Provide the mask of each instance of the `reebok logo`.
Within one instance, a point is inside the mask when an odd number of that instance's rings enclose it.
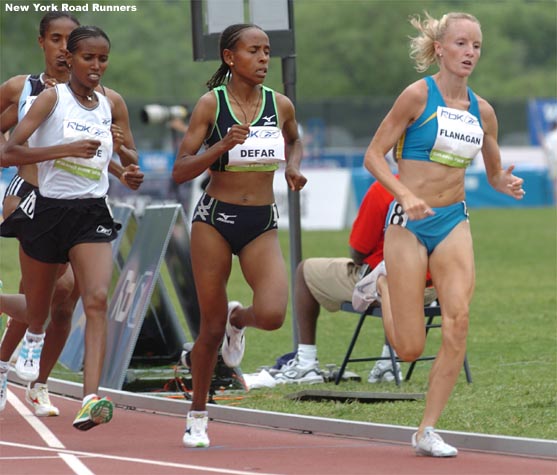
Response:
[[[109,236],[112,234],[112,229],[108,229],[104,227],[101,225],[99,225],[96,230],[97,233],[102,234]]]

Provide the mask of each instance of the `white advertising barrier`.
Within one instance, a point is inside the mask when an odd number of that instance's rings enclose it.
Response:
[[[356,202],[352,182],[352,169],[306,169],[302,168],[302,172],[308,181],[300,195],[300,206],[301,226],[303,230],[340,230],[350,227],[356,214]],[[279,229],[288,229],[288,190],[283,167],[275,172],[274,181],[274,192],[279,214]],[[194,180],[192,195],[192,203],[196,204],[202,193],[199,183],[203,180],[201,176]],[[187,219],[191,222],[191,215]]]
[[[301,169],[308,181],[300,195],[300,208],[301,226],[303,230],[340,230],[351,226],[355,213],[356,206],[352,183],[352,174],[350,169]],[[279,210],[279,229],[288,229],[288,187],[282,168],[275,173],[274,186],[276,202]]]

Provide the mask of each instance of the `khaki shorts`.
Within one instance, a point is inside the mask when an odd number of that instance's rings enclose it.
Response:
[[[306,284],[312,295],[319,304],[329,312],[335,312],[339,311],[342,303],[346,301],[351,302],[354,288],[360,277],[361,266],[355,264],[351,258],[307,258],[303,264],[303,273]],[[432,287],[425,288],[424,304],[428,305],[436,299],[436,290]]]
[[[335,312],[339,310],[342,303],[346,301],[351,301],[354,288],[356,283],[359,279],[360,266],[356,265],[351,258],[309,258],[304,261],[303,268],[303,273],[305,281],[312,295],[319,304],[321,306],[330,312]]]

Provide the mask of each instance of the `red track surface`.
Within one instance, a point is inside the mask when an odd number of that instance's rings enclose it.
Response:
[[[51,418],[35,418],[24,401],[24,389],[10,383],[10,395],[6,409],[0,413],[0,475],[30,474],[35,475],[64,474],[94,475],[153,474],[238,474],[317,475],[395,474],[508,475],[557,475],[557,459],[548,460],[465,451],[461,451],[455,459],[437,459],[416,456],[410,446],[367,440],[319,435],[210,421],[209,429],[212,445],[209,449],[188,449],[182,446],[181,439],[184,428],[184,418],[116,408],[112,422],[85,432],[76,431],[71,424],[80,402],[52,395],[52,400],[60,408],[61,416]]]

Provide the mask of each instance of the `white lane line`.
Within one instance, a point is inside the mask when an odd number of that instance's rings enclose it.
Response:
[[[147,459],[128,457],[102,454],[98,453],[86,452],[64,449],[63,451],[44,447],[3,441],[0,441],[0,446],[5,446],[23,448],[41,451],[55,451],[82,457],[90,457],[106,459],[118,461],[135,463],[166,467],[195,470],[202,472],[209,472],[222,474],[239,475],[281,475],[276,473],[266,473],[258,471],[243,471],[224,468],[209,467],[200,465],[195,465],[153,460]],[[202,451],[207,449],[198,449]]]
[[[34,415],[26,405],[22,403],[12,391],[8,390],[7,400],[16,410],[31,426],[48,446],[54,448],[65,448],[61,441],[57,438],[39,418]]]
[[[7,400],[15,409],[30,425],[50,448],[57,449],[66,449],[62,443],[39,418],[34,415],[26,405],[22,403],[12,391],[8,390]],[[57,454],[70,468],[76,475],[95,475],[76,455],[60,452]]]

